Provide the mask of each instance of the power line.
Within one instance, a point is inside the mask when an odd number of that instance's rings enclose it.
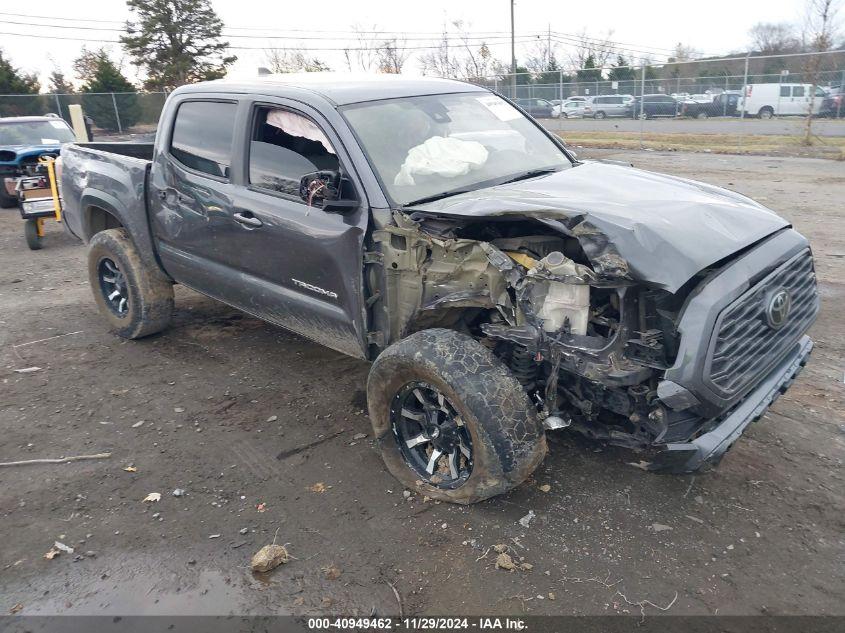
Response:
[[[0,31],[0,35],[4,35],[40,39],[61,40],[115,44],[120,44],[120,40],[106,40],[99,38],[91,38],[64,36],[43,35]],[[320,52],[367,51],[375,50],[376,46],[310,47],[302,47],[296,46],[297,50]],[[394,46],[395,50],[431,50],[441,48],[442,43],[434,45],[420,46]],[[237,50],[252,50],[265,51],[273,46],[236,46],[228,45],[226,49]],[[522,44],[534,41],[532,36],[528,39],[517,42]],[[503,45],[508,42],[492,42],[491,46]]]

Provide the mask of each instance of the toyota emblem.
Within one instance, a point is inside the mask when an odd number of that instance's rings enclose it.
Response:
[[[791,304],[791,299],[787,289],[781,289],[774,293],[769,300],[766,310],[766,319],[769,326],[773,329],[780,329],[786,322],[789,312]]]

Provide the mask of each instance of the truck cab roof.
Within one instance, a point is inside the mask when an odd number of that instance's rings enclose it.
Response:
[[[389,74],[360,74],[321,72],[317,73],[291,73],[267,75],[251,79],[225,79],[198,83],[178,88],[174,93],[215,92],[238,92],[288,97],[302,91],[320,96],[337,106],[369,101],[414,96],[478,91],[485,92],[484,88],[461,81],[429,77],[412,77]]]

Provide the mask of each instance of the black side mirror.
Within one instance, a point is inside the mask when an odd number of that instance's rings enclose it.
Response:
[[[325,170],[305,174],[300,178],[299,196],[311,206],[315,201],[319,201],[323,202],[337,199],[339,194],[341,175],[339,171]]]
[[[352,184],[341,172],[332,170],[323,170],[306,174],[301,178],[299,192],[301,198],[310,206],[314,206],[317,202],[326,212],[347,213],[357,208],[359,203]]]

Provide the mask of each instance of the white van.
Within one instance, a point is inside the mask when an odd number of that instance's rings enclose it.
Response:
[[[756,116],[763,119],[769,119],[777,115],[793,115],[806,116],[810,108],[812,84],[778,83],[768,83],[764,84],[748,84],[745,89],[745,111],[748,116]],[[825,93],[820,87],[816,87],[815,98],[812,106],[814,114],[818,114],[821,108]],[[737,107],[742,108],[742,102]]]

